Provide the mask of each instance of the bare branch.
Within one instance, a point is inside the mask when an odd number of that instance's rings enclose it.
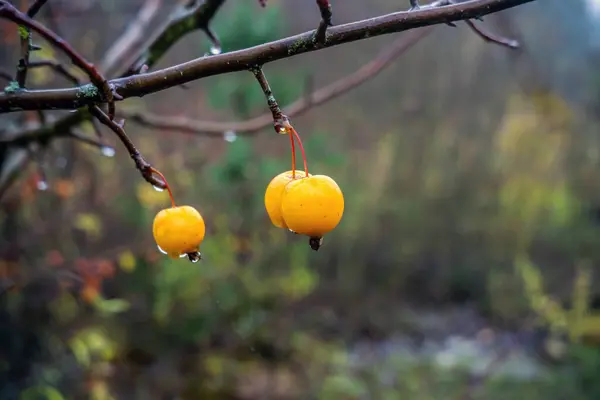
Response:
[[[161,179],[156,176],[152,167],[143,157],[137,148],[128,136],[123,127],[125,122],[118,123],[111,119],[97,106],[90,106],[90,113],[95,117],[103,124],[107,126],[116,133],[118,137],[124,145],[133,160],[134,160],[136,167],[140,172],[143,178],[148,182],[157,187],[164,189],[166,188],[166,183]]]
[[[294,117],[300,115],[314,107],[318,106],[330,101],[372,79],[387,67],[391,65],[399,56],[433,31],[433,27],[426,27],[404,34],[385,49],[372,60],[353,73],[344,77],[301,98],[284,108],[288,117]],[[222,136],[224,132],[231,131],[238,133],[253,134],[273,124],[273,113],[270,112],[245,121],[218,122],[214,121],[197,121],[180,117],[168,117],[148,113],[132,112],[120,109],[118,114],[131,121],[150,128],[164,130],[171,130],[194,134]]]
[[[261,67],[255,67],[251,69],[251,70],[260,86],[266,98],[268,106],[271,112],[273,124],[276,133],[281,133],[286,132],[286,122],[288,122],[288,117],[283,114],[279,105],[273,94],[266,77]]]
[[[35,17],[40,10],[45,4],[48,0],[36,0],[30,7],[27,12],[27,15],[31,18]]]
[[[527,3],[534,0],[473,0],[458,4],[440,7],[422,7],[419,11],[399,12],[330,28],[328,38],[324,45],[315,44],[312,39],[314,32],[309,32],[243,50],[207,57],[203,57],[165,69],[140,75],[112,80],[110,83],[121,98],[147,95],[205,77],[245,70],[274,61],[317,50],[385,34],[394,33],[431,25],[471,19]],[[22,91],[0,94],[0,112],[8,112],[27,109],[72,109],[104,101],[99,93],[91,93],[87,85],[82,87],[71,89],[28,91]]]
[[[33,48],[30,28],[23,27],[19,32],[20,36],[21,52],[21,58],[18,62],[16,78],[18,84],[20,88],[24,88],[25,86],[29,61],[30,53]],[[32,6],[28,9],[27,14],[28,18],[33,18],[38,12],[47,0],[36,0]]]
[[[197,30],[209,31],[209,24],[226,0],[206,0],[200,4],[194,4],[191,6],[183,6],[177,9],[164,25],[158,29],[150,36],[146,43],[138,48],[131,48],[130,51],[132,55],[125,64],[128,66],[122,76],[127,76],[139,73],[139,70],[142,65],[153,66],[166,52],[170,48],[180,39],[187,34]],[[113,68],[107,68],[107,75],[113,75]]]
[[[315,41],[320,44],[324,44],[326,39],[326,31],[328,26],[332,26],[332,8],[329,0],[316,0],[321,16],[321,20],[319,25],[315,33]]]
[[[97,97],[102,101],[106,100],[109,105],[109,117],[114,118],[114,103],[115,97],[111,88],[108,82],[102,75],[94,65],[86,60],[64,40],[55,33],[31,18],[26,14],[22,13],[12,5],[5,0],[0,0],[0,17],[3,17],[19,25],[32,30],[36,32],[68,55],[72,62],[87,73],[93,83],[103,93],[96,93]]]
[[[157,35],[153,35],[151,40],[144,44],[141,51],[153,56],[145,62],[147,67],[152,67],[169,48],[165,43],[171,45],[188,33],[190,24],[191,18],[207,26],[225,0],[205,0],[202,6],[196,6],[189,8],[182,6],[170,20],[168,24],[159,30]],[[64,136],[75,126],[92,117],[86,107],[49,124],[35,128],[29,128],[19,132],[15,132],[10,138],[4,138],[3,142],[9,142],[13,145],[23,146],[32,141],[39,141],[48,140],[52,137]],[[122,68],[118,74],[125,76],[135,67],[135,58],[131,63]],[[135,47],[123,51],[124,54],[135,53]],[[12,76],[8,75],[7,80],[12,81]],[[92,123],[96,124],[95,119],[91,118]],[[117,67],[107,66],[112,70]],[[202,29],[198,27],[194,29]]]
[[[506,47],[513,49],[516,49],[520,47],[519,42],[516,40],[507,38],[491,33],[480,27],[471,20],[465,20],[466,23],[471,29],[474,32],[487,42],[494,43]]]

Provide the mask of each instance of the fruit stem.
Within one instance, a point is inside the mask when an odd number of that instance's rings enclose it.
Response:
[[[296,177],[296,158],[295,149],[294,138],[291,130],[289,134],[291,144],[292,162],[292,179],[295,179]]]
[[[172,208],[175,208],[176,206],[172,192],[170,186],[162,173],[156,169],[152,167],[150,167],[150,169],[153,173],[158,175],[163,181],[164,182],[170,198],[172,206]]]
[[[304,148],[301,140],[299,135],[293,127],[290,127],[290,129],[293,134],[296,138],[300,147],[302,155],[306,177],[310,176],[309,175],[307,164],[307,160],[305,154]]]

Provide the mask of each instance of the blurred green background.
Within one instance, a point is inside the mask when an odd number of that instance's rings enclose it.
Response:
[[[147,159],[167,176],[177,202],[198,207],[208,225],[200,264],[162,257],[152,240],[151,225],[157,211],[170,205],[166,192],[158,193],[138,176],[128,157],[109,132],[105,133],[118,154],[106,158],[96,148],[65,140],[56,141],[43,157],[49,190],[38,191],[29,168],[2,201],[0,267],[3,291],[0,297],[0,399],[432,399],[600,399],[600,295],[598,282],[600,257],[600,39],[593,28],[600,23],[583,0],[545,0],[485,18],[486,29],[523,40],[525,51],[517,53],[483,41],[461,24],[457,29],[442,25],[372,81],[292,121],[304,139],[310,171],[332,176],[343,189],[346,203],[343,220],[318,253],[310,249],[305,238],[271,227],[262,200],[270,178],[289,168],[289,141],[267,128],[257,134],[215,137],[151,130],[128,122],[127,130]],[[262,92],[250,73],[237,73],[202,80],[118,105],[129,109],[201,120],[242,120],[268,112]],[[253,1],[229,1],[213,22],[226,52],[315,28],[319,14],[312,1],[272,1],[265,10]],[[270,64],[264,70],[282,106],[304,95],[309,81],[315,89],[358,69],[396,37],[371,39]],[[126,1],[56,2],[60,32],[88,57],[99,59],[144,2]],[[343,23],[408,7],[390,0],[334,2],[334,23]],[[195,58],[208,51],[210,44],[200,31],[179,42],[155,68]],[[47,70],[32,71],[29,80],[39,86],[65,86]],[[12,67],[19,49],[6,33],[0,63]],[[164,2],[159,20],[175,5]],[[3,23],[2,33],[17,28]]]

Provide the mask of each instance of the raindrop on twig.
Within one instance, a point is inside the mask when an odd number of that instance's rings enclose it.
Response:
[[[225,132],[224,131],[223,136],[224,140],[231,143],[232,142],[236,141],[238,136],[237,136],[236,132],[232,130],[229,130]]]
[[[116,152],[115,153],[115,149],[113,147],[104,145],[105,146],[101,146],[101,150],[100,148],[102,154],[107,157],[114,157]]]

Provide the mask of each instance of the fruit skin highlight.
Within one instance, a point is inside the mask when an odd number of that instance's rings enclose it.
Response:
[[[197,253],[205,235],[205,223],[200,213],[194,208],[190,206],[178,206],[161,210],[156,216],[153,223],[153,234],[158,247],[164,251],[170,258],[178,258],[183,255]]]
[[[306,178],[306,174],[305,171],[299,170],[295,170],[295,179],[294,176],[294,171],[290,170],[278,175],[271,180],[267,187],[264,200],[267,213],[273,225],[279,228],[288,228],[282,216],[281,208],[284,191],[287,185],[293,180],[297,180]]]
[[[327,233],[333,230],[340,223],[344,209],[344,199],[342,191],[333,179],[325,175],[315,175],[302,179],[292,180],[285,186],[281,206],[281,215],[288,228],[296,233],[311,236],[311,247],[317,250],[320,245],[320,239]],[[317,248],[312,245],[314,241]]]

